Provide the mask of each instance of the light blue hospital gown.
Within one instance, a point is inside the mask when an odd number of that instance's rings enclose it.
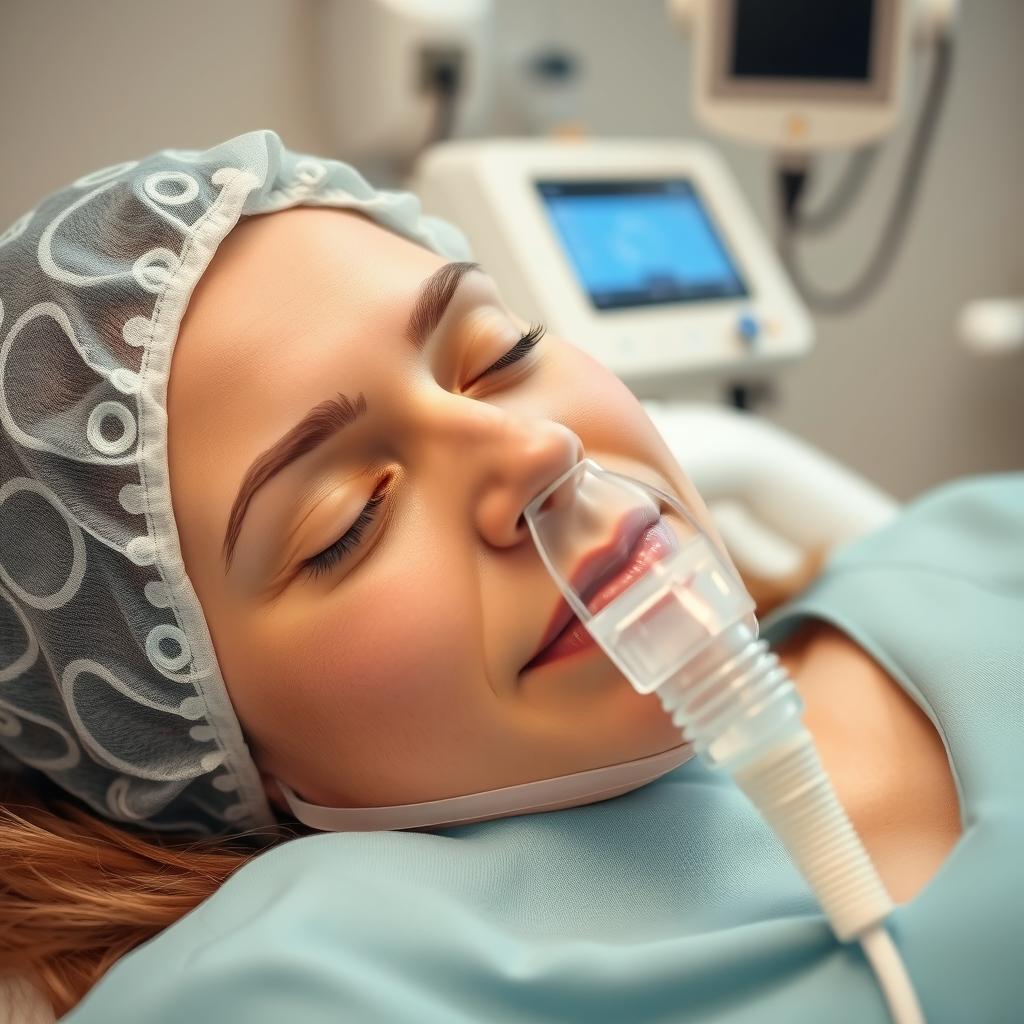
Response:
[[[777,842],[729,781],[692,762],[623,797],[584,807],[446,829],[437,833],[318,834],[273,848],[247,866],[193,913],[120,962],[68,1018],[76,1024],[194,1024],[352,1022],[717,1022],[883,1022],[889,1018],[859,948],[840,946]],[[765,635],[776,642],[808,615],[830,621],[871,652],[927,711],[945,739],[959,789],[964,832],[946,863],[913,901],[897,908],[890,923],[931,1024],[1024,1021],[1024,473],[968,479],[942,487],[911,504],[893,524],[839,553],[813,587],[765,623]]]

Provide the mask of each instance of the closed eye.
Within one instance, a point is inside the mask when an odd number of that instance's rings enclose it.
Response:
[[[514,346],[481,374],[478,379],[499,371],[523,358],[532,350],[545,334],[547,329],[543,323],[533,323],[525,334],[523,334]]]
[[[302,566],[303,571],[313,578],[329,573],[338,563],[358,546],[366,529],[371,525],[386,496],[385,490],[379,490],[367,502],[349,528],[338,540],[316,555],[306,560]],[[519,339],[514,346],[481,374],[477,379],[495,373],[523,359],[545,335],[547,328],[543,323],[534,323]]]
[[[372,522],[379,507],[385,499],[385,491],[378,491],[367,502],[347,531],[335,542],[323,551],[307,560],[303,564],[303,570],[314,578],[327,573],[343,558],[358,546],[365,530]]]

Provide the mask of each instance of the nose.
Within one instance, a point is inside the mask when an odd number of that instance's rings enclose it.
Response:
[[[478,471],[480,484],[475,501],[475,520],[480,536],[494,547],[510,547],[520,543],[530,534],[523,515],[524,507],[540,492],[584,457],[584,446],[578,435],[565,425],[546,418],[520,416],[492,408],[494,432],[477,453],[481,461]]]

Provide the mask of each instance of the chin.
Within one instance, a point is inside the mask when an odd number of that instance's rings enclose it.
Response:
[[[638,694],[614,666],[599,651],[592,661],[583,655],[552,662],[524,676],[520,686],[520,697],[532,712],[540,712],[545,720],[545,732],[563,748],[570,746],[576,751],[572,758],[580,763],[572,771],[581,771],[651,756],[679,746],[684,742],[679,729],[664,710],[657,696]]]

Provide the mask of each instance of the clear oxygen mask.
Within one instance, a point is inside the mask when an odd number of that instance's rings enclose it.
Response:
[[[571,609],[640,693],[651,693],[730,624],[743,619],[756,634],[753,603],[743,585],[695,519],[670,495],[638,480],[605,469],[588,458],[559,478],[526,507],[524,515],[540,555]]]
[[[635,690],[644,695],[656,692],[697,752],[716,765],[735,764],[754,753],[781,730],[798,726],[801,704],[794,688],[757,636],[754,603],[733,568],[695,518],[673,496],[636,479],[603,468],[593,460],[585,458],[528,503],[523,513],[538,551],[570,608]]]

